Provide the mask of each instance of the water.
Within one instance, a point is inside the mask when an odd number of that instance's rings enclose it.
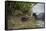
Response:
[[[40,20],[37,20],[36,22],[38,27],[44,27],[44,21]]]

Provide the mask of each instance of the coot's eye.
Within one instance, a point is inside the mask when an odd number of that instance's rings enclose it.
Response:
[[[21,20],[23,22],[27,21],[28,18],[24,17],[22,17]]]

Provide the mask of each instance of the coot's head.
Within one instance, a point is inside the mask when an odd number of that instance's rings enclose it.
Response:
[[[28,17],[21,17],[21,21],[24,22],[28,20]]]

